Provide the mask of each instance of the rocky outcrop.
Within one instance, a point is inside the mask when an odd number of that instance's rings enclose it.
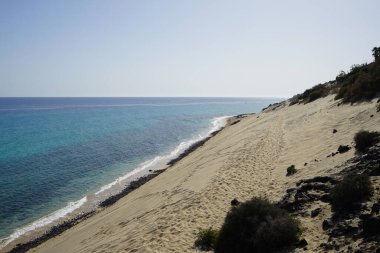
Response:
[[[346,210],[332,213],[331,217],[325,219],[317,218],[324,211],[320,206],[321,201],[328,204],[329,209],[329,195],[334,186],[346,175],[351,174],[366,174],[372,177],[372,181],[376,179],[375,177],[380,176],[380,145],[369,148],[368,153],[362,154],[358,154],[353,158],[349,159],[342,168],[341,172],[337,174],[329,176],[321,176],[299,181],[296,183],[296,187],[288,189],[282,200],[278,202],[278,206],[290,212],[295,216],[308,217],[312,218],[321,223],[321,227],[328,237],[327,241],[320,244],[321,251],[326,252],[330,251],[349,252],[380,252],[380,187],[375,184],[375,194],[370,200],[362,202],[354,203],[355,207],[351,211]],[[339,153],[347,151],[348,146],[340,146],[338,150]]]

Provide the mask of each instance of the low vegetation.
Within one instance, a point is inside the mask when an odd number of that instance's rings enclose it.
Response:
[[[337,95],[336,94],[336,99],[341,99],[345,102],[351,102],[351,103],[363,100],[368,100],[373,98],[379,95],[380,89],[380,61],[379,54],[380,48],[376,47],[372,50],[375,61],[369,64],[365,63],[363,64],[353,65],[348,73],[345,73],[343,70],[336,78],[337,86],[339,87],[339,91]]]
[[[380,133],[378,132],[360,131],[355,135],[354,140],[356,145],[355,147],[358,151],[363,153],[364,152],[368,150],[369,148],[375,144],[380,141]]]
[[[215,253],[227,253],[270,252],[276,252],[291,248],[298,242],[301,231],[299,222],[291,216],[285,211],[263,199],[255,198],[232,208],[230,212],[226,215],[225,221],[220,231],[218,239],[215,248]]]
[[[373,195],[373,187],[370,181],[368,176],[363,174],[357,174],[355,175],[348,175],[344,177],[342,181],[335,186],[332,190],[330,194],[330,200],[332,207],[332,211],[348,211],[356,208],[354,204],[368,199]]]
[[[311,88],[304,91],[304,93],[294,96],[290,101],[290,106],[295,104],[298,103],[304,103],[304,104],[312,102],[318,99],[326,96],[330,94],[331,91],[333,86],[330,84],[333,84],[329,82],[329,83],[315,85],[315,86]]]
[[[296,173],[297,171],[295,167],[295,165],[292,165],[288,167],[287,170],[287,176],[290,176]]]
[[[195,242],[195,247],[201,250],[205,250],[207,251],[215,248],[215,245],[217,241],[219,233],[219,231],[211,228],[207,228],[209,229],[204,229],[200,230],[198,234],[197,233],[197,238]]]
[[[372,51],[374,58],[374,62],[361,64],[352,65],[350,71],[347,72],[341,71],[336,78],[335,81],[331,81],[323,84],[318,84],[311,88],[306,90],[301,94],[299,94],[290,99],[290,106],[295,104],[302,103],[306,104],[331,94],[336,94],[335,98],[336,100],[341,99],[343,103],[352,103],[371,99],[380,95],[380,56],[379,58],[380,47],[375,47]]]

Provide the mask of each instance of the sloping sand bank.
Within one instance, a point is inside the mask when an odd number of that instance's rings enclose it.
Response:
[[[230,206],[230,201],[234,198],[244,201],[256,196],[261,196],[277,202],[284,194],[287,188],[293,187],[295,182],[301,179],[330,174],[340,169],[336,167],[354,155],[354,148],[346,153],[327,158],[328,154],[337,150],[338,146],[343,144],[352,146],[353,136],[359,129],[372,130],[379,130],[380,122],[380,113],[376,113],[376,101],[354,105],[337,105],[332,95],[308,104],[281,107],[244,118],[239,123],[228,126],[205,144],[181,160],[166,171],[106,209],[32,250],[31,252],[168,252],[198,252],[193,246],[199,228],[220,227]],[[316,222],[306,217],[301,220],[305,229],[304,236],[309,243],[308,248],[310,252],[314,252],[320,242],[326,239],[320,226],[321,222]],[[293,163],[299,171],[291,177],[286,177],[286,168]],[[333,129],[338,129],[337,133],[333,134]]]

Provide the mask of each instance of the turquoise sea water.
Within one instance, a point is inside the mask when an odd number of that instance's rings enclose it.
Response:
[[[115,185],[124,183],[133,173],[155,168],[173,158],[195,141],[206,136],[211,131],[220,127],[223,122],[219,117],[260,111],[263,107],[280,100],[265,98],[0,98],[0,238],[13,239],[35,228],[54,221],[89,202],[99,201],[103,195]]]

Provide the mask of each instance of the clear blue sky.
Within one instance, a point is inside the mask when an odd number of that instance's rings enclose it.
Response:
[[[292,95],[321,82],[334,79],[340,70],[348,70],[352,64],[372,61],[371,49],[375,46],[380,46],[380,1],[334,0],[263,1],[217,0],[135,0],[127,1],[83,0],[79,1],[1,0],[0,5],[0,96],[252,96],[283,97]]]

